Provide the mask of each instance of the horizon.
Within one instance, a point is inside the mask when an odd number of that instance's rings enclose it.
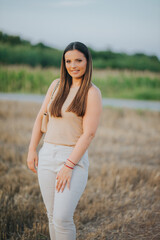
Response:
[[[97,50],[95,48],[88,46],[86,46],[92,49],[93,51],[97,52],[101,51],[99,52],[104,51],[111,51],[112,53],[119,54],[119,53],[126,54],[130,56],[137,54],[143,54],[149,57],[154,56],[156,56],[158,59],[160,62],[160,57],[157,56],[158,55],[150,54],[150,55],[143,52],[127,53],[128,52],[112,51],[111,49],[107,49]],[[46,47],[54,48],[57,50],[63,51],[65,49],[60,48],[56,48],[55,47],[48,45],[47,45],[42,42],[38,42],[34,44],[33,44],[27,39],[21,38],[21,36],[17,35],[9,35],[8,33],[4,32],[2,32],[0,29],[0,33],[1,31],[3,34],[7,34],[8,36],[12,36],[16,37],[14,36],[20,37],[20,39],[25,41],[29,41],[32,46],[34,46],[40,43],[44,44],[45,46]]]
[[[24,0],[16,0],[13,2],[9,0],[0,0],[0,27],[1,31],[9,35],[18,35],[23,39],[29,41],[34,45],[40,42],[50,47],[62,50],[71,42],[75,41],[79,41],[96,51],[111,51],[117,53],[125,53],[129,55],[140,53],[150,56],[157,56],[160,60],[160,30],[159,26],[160,20],[160,1],[156,0],[135,0],[134,2],[130,0],[112,0],[112,2],[108,0],[46,0],[45,3],[41,0],[28,0],[27,2]]]

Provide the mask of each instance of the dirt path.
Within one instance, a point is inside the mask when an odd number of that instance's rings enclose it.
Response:
[[[107,98],[103,98],[103,106],[108,106],[124,108],[135,109],[146,109],[160,112],[160,101],[152,101],[136,100],[118,99]],[[33,94],[29,94],[11,93],[0,93],[0,100],[6,100],[13,101],[11,100],[17,101],[42,103],[42,100],[43,102],[45,96],[43,95]]]

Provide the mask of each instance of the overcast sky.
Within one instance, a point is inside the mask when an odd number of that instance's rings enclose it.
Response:
[[[33,44],[41,42],[56,48],[63,49],[72,41],[80,41],[93,48],[96,50],[105,50],[109,49],[116,52],[125,52],[131,54],[137,52],[142,52],[150,55],[154,54],[160,58],[160,0],[0,0],[0,30],[8,34],[19,35],[24,39],[31,41]]]

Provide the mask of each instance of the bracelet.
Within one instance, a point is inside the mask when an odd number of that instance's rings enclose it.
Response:
[[[72,162],[68,157],[67,160],[74,164],[75,166],[76,164]]]
[[[65,163],[64,164],[65,166],[71,169],[75,169],[69,166]]]

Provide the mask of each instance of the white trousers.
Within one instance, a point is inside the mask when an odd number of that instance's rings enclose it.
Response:
[[[72,151],[74,147],[60,145],[44,142],[38,154],[38,166],[37,170],[38,180],[42,196],[46,209],[46,213],[48,217],[49,225],[49,231],[51,240],[76,240],[76,229],[73,218],[75,209],[83,192],[84,192],[87,183],[88,177],[88,169],[89,165],[88,156],[88,148],[78,163],[72,171],[72,175],[70,183],[70,189],[68,189],[67,183],[62,193],[61,191],[58,192],[56,191],[56,187],[57,181],[56,176],[59,171],[64,165],[64,163],[67,159]]]

